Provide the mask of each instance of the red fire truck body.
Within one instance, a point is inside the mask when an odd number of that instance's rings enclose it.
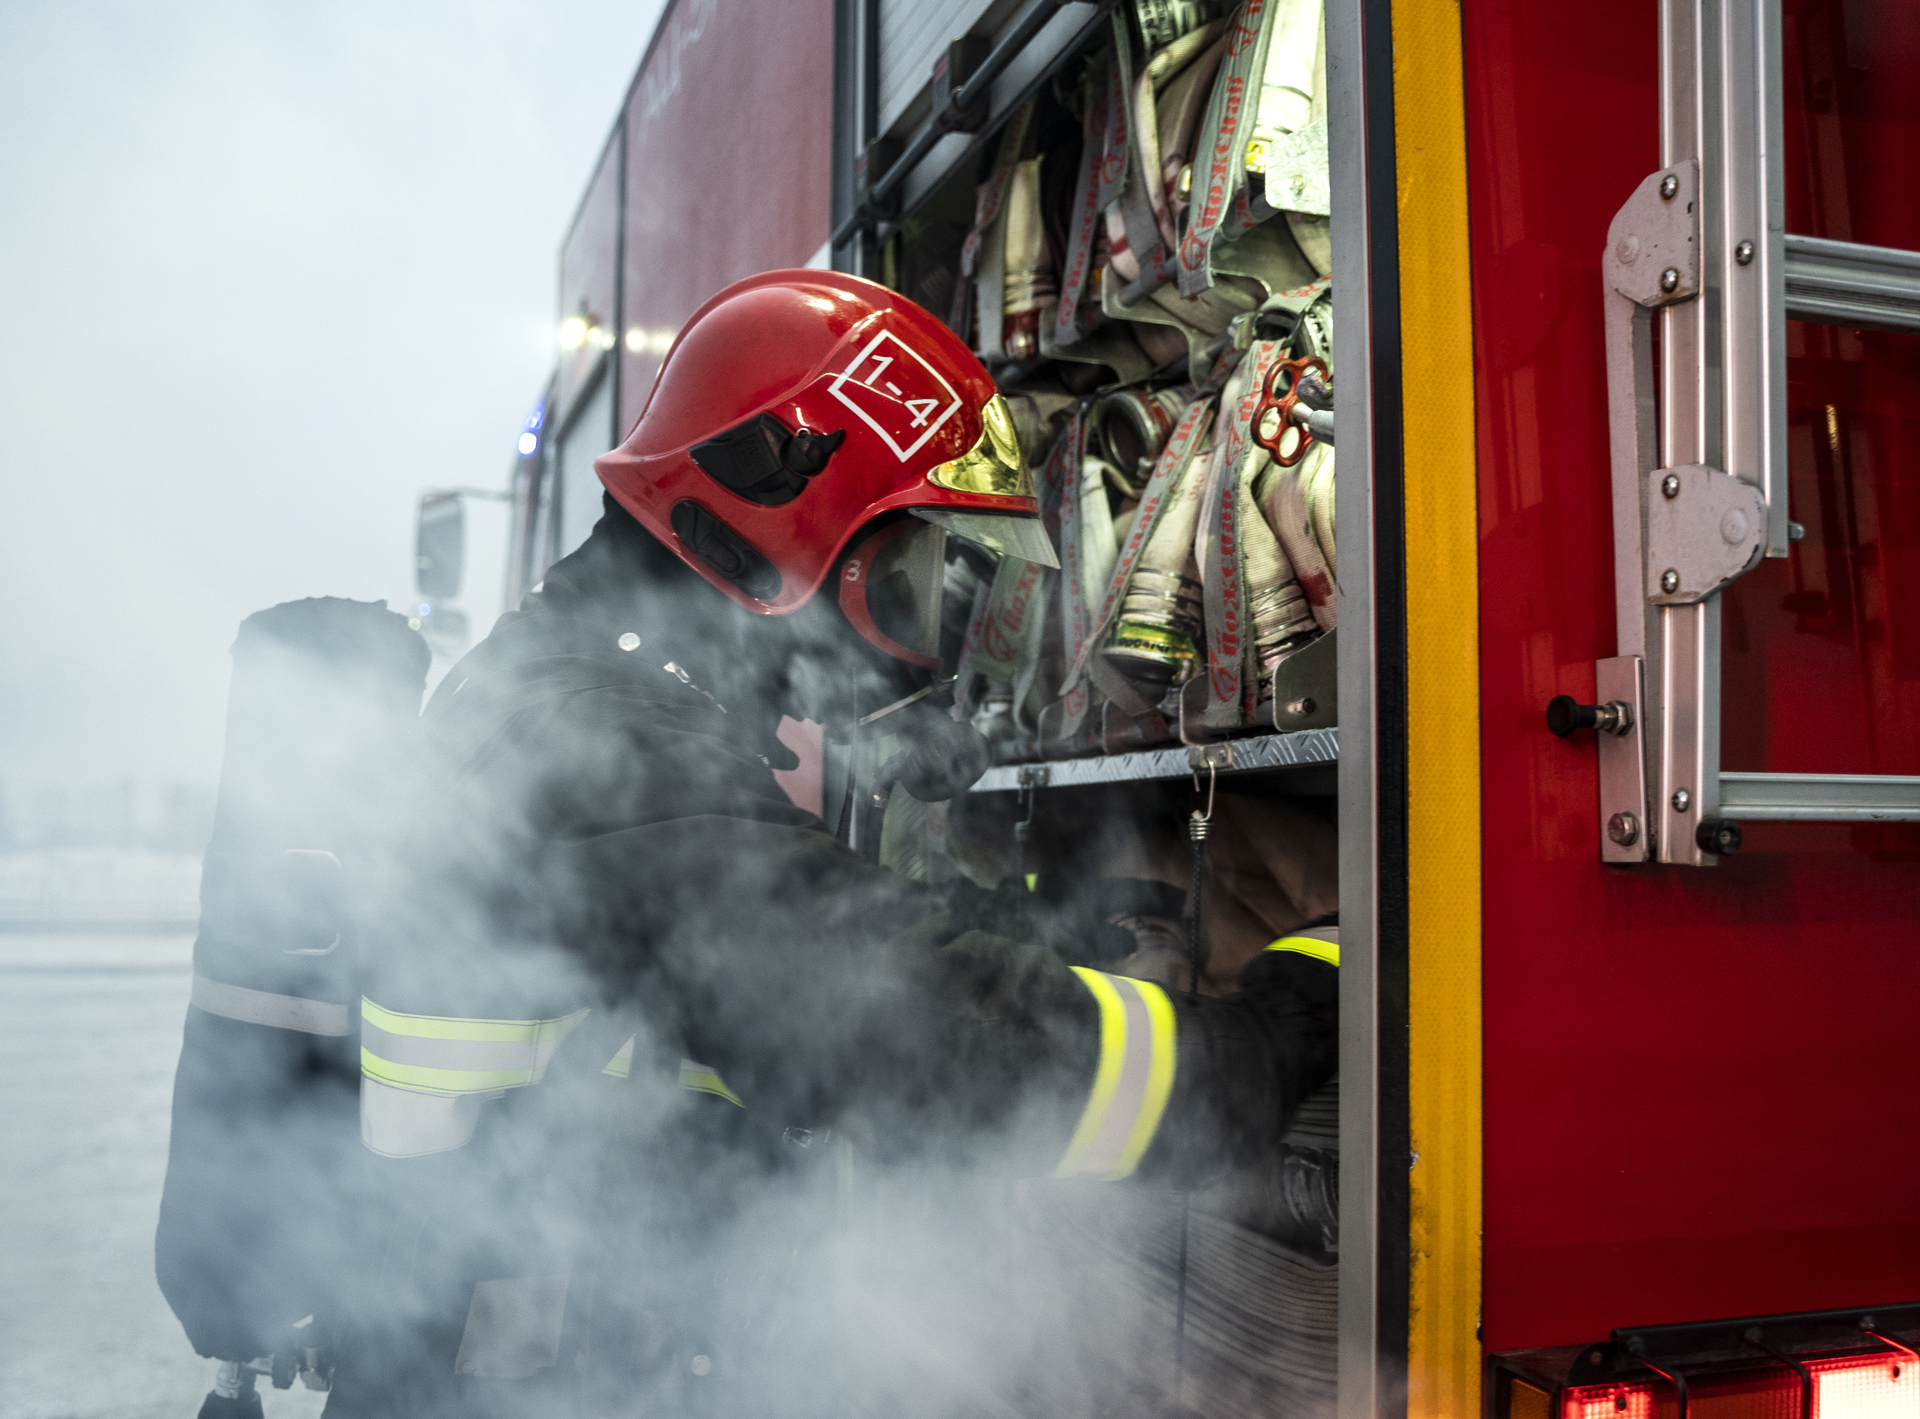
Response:
[[[1868,1305],[1913,1297],[1920,1282],[1920,1045],[1912,1015],[1920,989],[1920,829],[1906,822],[1751,822],[1739,852],[1710,869],[1599,864],[1594,748],[1541,732],[1540,711],[1555,693],[1592,699],[1593,665],[1615,647],[1600,258],[1621,199],[1661,163],[1657,8],[1471,3],[1463,7],[1478,467],[1485,1071],[1485,1343],[1491,1351],[1593,1339],[1620,1325]],[[1722,593],[1721,757],[1728,770],[1908,776],[1920,771],[1920,627],[1911,610],[1920,549],[1920,352],[1911,336],[1793,322],[1787,327],[1789,511],[1807,530],[1790,557],[1766,560]],[[1920,197],[1899,175],[1920,111],[1900,90],[1920,69],[1920,18],[1904,6],[1789,5],[1784,24],[1786,231],[1912,250],[1920,247]]]
[[[508,594],[512,605],[552,560],[577,546],[600,515],[600,490],[590,464],[636,422],[659,365],[681,324],[713,291],[760,270],[827,263],[833,82],[833,14],[826,0],[744,4],[739,0],[679,0],[666,6],[564,242],[560,264],[561,358],[515,472],[516,510]]]

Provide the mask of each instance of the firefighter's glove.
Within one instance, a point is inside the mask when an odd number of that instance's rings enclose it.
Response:
[[[1262,1157],[1275,1148],[1303,1102],[1332,1078],[1337,1067],[1338,969],[1328,963],[1292,952],[1267,952],[1247,967],[1237,991],[1227,997],[1176,996],[1179,1056],[1174,1095],[1169,1105],[1164,1152],[1158,1144],[1142,1170],[1161,1172],[1162,1185],[1191,1186]]]

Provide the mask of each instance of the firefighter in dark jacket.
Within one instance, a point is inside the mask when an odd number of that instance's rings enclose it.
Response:
[[[1069,964],[1054,952],[973,929],[933,892],[851,851],[775,783],[794,758],[774,733],[783,713],[823,721],[832,734],[890,719],[908,745],[893,773],[920,797],[947,797],[977,776],[985,757],[934,687],[945,538],[969,538],[1003,555],[1054,564],[1008,409],[966,347],[932,316],[884,288],[840,273],[785,270],[738,283],[708,302],[683,328],[632,435],[595,465],[608,494],[601,523],[441,684],[423,718],[423,772],[371,909],[361,1030],[363,1143],[382,1160],[381,1219],[329,1415],[532,1412],[589,1373],[641,1382],[650,1365],[706,1376],[726,1346],[632,1301],[633,1332],[608,1340],[624,1276],[660,1267],[659,1253],[635,1259],[622,1230],[703,1237],[737,1159],[777,1160],[854,1113],[884,1149],[1068,1177],[1193,1182],[1269,1144],[1334,1067],[1335,946],[1267,952],[1232,997],[1190,996]],[[673,1224],[674,1190],[697,1198],[707,1223]],[[652,1182],[647,1219],[622,1201],[642,1173]]]

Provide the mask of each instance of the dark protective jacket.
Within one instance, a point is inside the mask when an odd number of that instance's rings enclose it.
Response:
[[[792,1177],[795,1146],[855,1117],[875,1151],[1041,1174],[1195,1176],[1276,1138],[1294,1107],[1333,1072],[1333,968],[1298,952],[1274,955],[1238,997],[1200,1000],[1068,965],[1055,952],[963,927],[935,893],[855,856],[780,790],[770,765],[786,752],[773,736],[802,624],[749,618],[725,604],[612,504],[592,536],[446,678],[425,714],[421,770],[388,877],[372,902],[362,1027],[363,1138],[386,1161],[389,1220],[361,1293],[358,1349],[330,1415],[374,1414],[406,1392],[406,1413],[538,1407],[535,1396],[583,1376],[630,1385],[680,1355],[695,1372],[718,1343],[658,1319],[670,1300],[627,1299],[639,1331],[606,1341],[623,1276],[675,1274],[663,1242],[645,1266],[616,1260],[651,1217],[693,1258],[714,1245],[715,1220],[765,1214],[728,1190],[743,1173],[776,1190]],[[539,1320],[503,1340],[505,1314]]]

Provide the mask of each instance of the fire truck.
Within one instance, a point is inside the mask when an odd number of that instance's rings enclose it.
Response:
[[[632,426],[681,323],[716,289],[762,269],[816,265],[870,275],[952,319],[1026,415],[1056,537],[1101,565],[1041,585],[1028,631],[998,567],[962,576],[962,705],[993,732],[997,763],[971,792],[918,825],[933,841],[1005,829],[1003,868],[1042,878],[1062,861],[1047,827],[1100,815],[1184,820],[1216,790],[1258,814],[1315,814],[1337,841],[1342,1069],[1310,1177],[1338,1217],[1312,1241],[1238,1216],[1222,1233],[1280,1300],[1178,1277],[1187,1349],[1155,1350],[1141,1384],[1187,1412],[1394,1415],[1920,1415],[1920,619],[1902,611],[1920,568],[1920,204],[1920,9],[1883,0],[1628,0],[1605,6],[1495,0],[670,0],[568,229],[560,257],[556,363],[513,462],[509,605],[587,534],[601,508],[592,462]],[[1129,546],[1157,480],[1200,509],[1152,607]],[[826,743],[818,807],[851,839],[882,831],[861,811],[862,751]],[[1220,536],[1232,516],[1280,506],[1281,561],[1257,569]],[[1251,581],[1242,647],[1226,638],[1236,573]],[[1293,619],[1265,641],[1260,576]],[[1011,671],[981,672],[1012,626]]]

